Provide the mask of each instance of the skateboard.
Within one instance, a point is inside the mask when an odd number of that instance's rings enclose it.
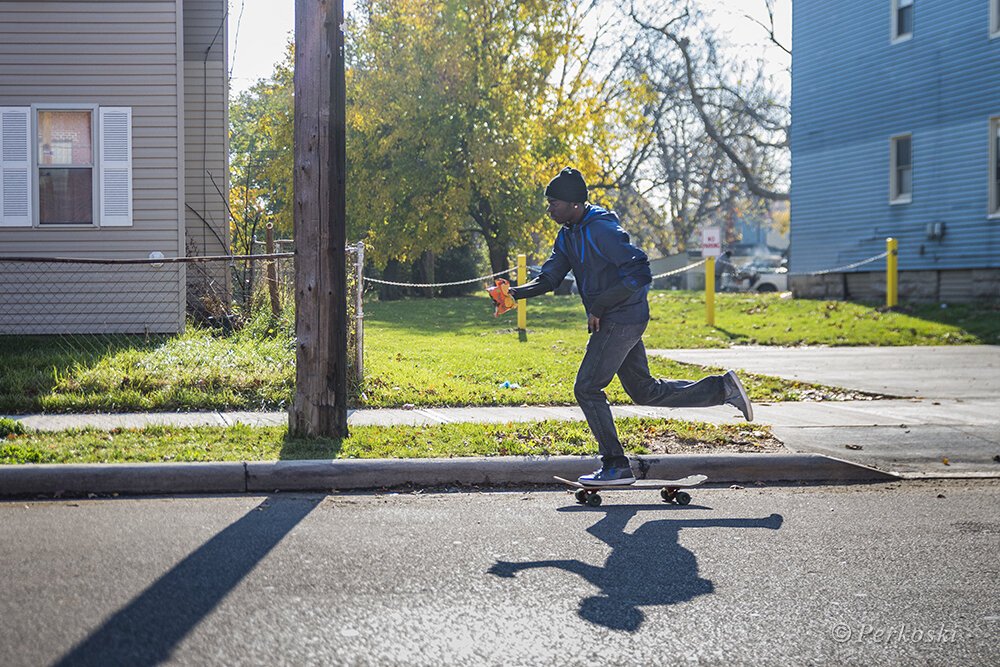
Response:
[[[704,483],[708,478],[704,475],[691,475],[684,478],[675,480],[640,479],[631,484],[623,485],[586,486],[576,481],[568,480],[557,476],[553,477],[563,484],[577,489],[574,494],[576,501],[581,504],[586,504],[592,507],[600,506],[602,502],[599,492],[607,490],[652,489],[659,489],[661,497],[665,502],[671,502],[681,505],[688,505],[691,500],[690,494],[679,489],[694,487]]]

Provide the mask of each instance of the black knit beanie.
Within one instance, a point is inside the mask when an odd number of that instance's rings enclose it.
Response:
[[[588,193],[586,184],[580,172],[572,167],[565,167],[556,177],[551,180],[545,190],[545,196],[558,200],[575,203],[584,203],[587,199]]]

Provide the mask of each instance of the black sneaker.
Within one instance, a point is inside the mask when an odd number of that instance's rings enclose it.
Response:
[[[723,377],[724,384],[726,391],[725,404],[731,405],[739,409],[747,421],[753,421],[753,411],[751,402],[741,382],[736,374],[733,370],[729,370]]]
[[[595,486],[628,485],[634,483],[636,480],[629,466],[622,467],[604,467],[588,475],[584,475],[578,478],[579,483],[585,486]]]

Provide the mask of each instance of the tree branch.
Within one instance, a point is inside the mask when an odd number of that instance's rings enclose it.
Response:
[[[780,42],[776,37],[773,6],[773,0],[765,0],[765,4],[769,19],[768,26],[748,14],[743,14],[747,19],[763,28],[768,35],[770,41],[788,55],[792,55],[791,49]]]
[[[674,19],[661,27],[655,27],[638,18],[632,6],[630,13],[632,19],[644,29],[652,30],[661,34],[679,49],[684,63],[684,74],[693,105],[707,133],[712,140],[726,155],[743,178],[748,189],[751,193],[764,199],[786,201],[790,199],[789,193],[777,191],[764,186],[744,159],[733,149],[722,135],[715,123],[706,110],[706,102],[697,84],[693,59],[689,51],[690,43],[687,38],[677,35],[668,28],[678,19]],[[682,16],[688,15],[686,10]]]

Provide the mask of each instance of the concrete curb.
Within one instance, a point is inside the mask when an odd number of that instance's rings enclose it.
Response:
[[[479,457],[439,459],[322,460],[228,463],[23,465],[0,466],[0,497],[40,495],[133,494],[183,494],[266,493],[286,491],[320,491],[370,489],[406,486],[471,486],[555,484],[553,475],[572,478],[593,470],[597,464],[593,457]],[[677,478],[692,474],[706,474],[710,483],[803,482],[868,482],[900,479],[895,475],[820,454],[726,454],[690,456],[638,457],[634,466],[638,474],[650,478]]]
[[[522,484],[552,484],[554,475],[572,478],[592,471],[597,464],[592,457],[482,457],[410,460],[404,463],[388,460],[296,461],[247,464],[247,490],[254,492],[281,490],[340,490],[411,485],[422,486],[458,485],[479,486]],[[706,474],[710,483],[733,483],[819,481],[875,481],[897,479],[894,475],[820,455],[808,454],[720,454],[694,456],[638,457],[634,468],[649,478],[677,478],[692,474]]]
[[[183,494],[206,493],[242,493],[246,491],[246,465],[241,462],[224,463],[209,463],[162,464],[158,463],[132,464],[32,464],[0,466],[0,497],[34,495],[84,495],[89,493],[102,494]]]

